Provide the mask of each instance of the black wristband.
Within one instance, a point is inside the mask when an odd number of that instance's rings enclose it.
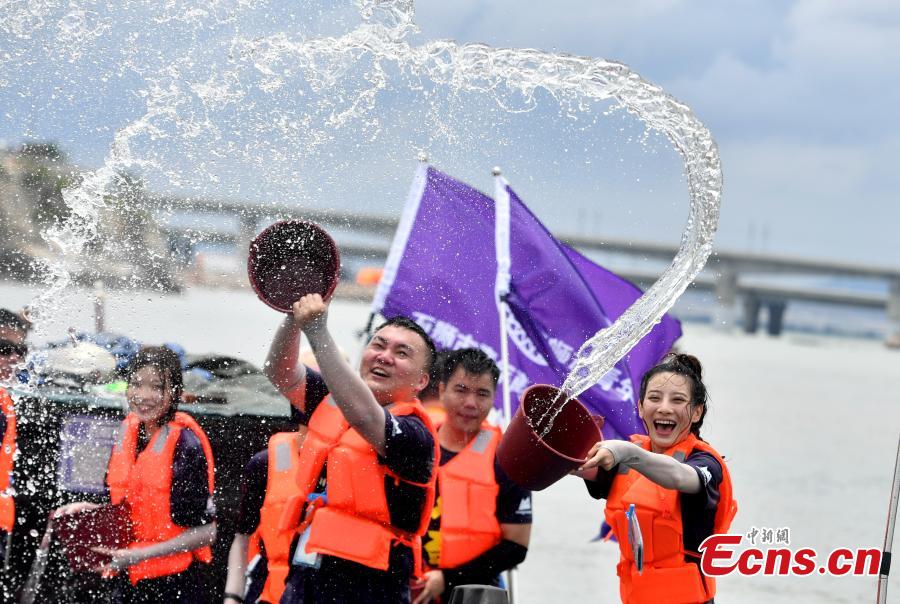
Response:
[[[228,592],[223,593],[223,599],[230,599],[242,604],[244,603],[244,599],[242,596]]]

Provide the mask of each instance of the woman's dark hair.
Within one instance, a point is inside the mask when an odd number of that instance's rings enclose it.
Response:
[[[708,408],[707,391],[702,379],[702,367],[700,362],[695,356],[681,353],[670,353],[663,358],[661,362],[646,372],[641,381],[639,395],[639,400],[643,401],[649,381],[654,376],[660,373],[673,373],[687,378],[691,384],[691,406],[702,406],[703,410],[699,419],[691,425],[691,432],[700,439],[700,431]]]
[[[142,347],[126,368],[126,380],[130,384],[138,370],[145,367],[152,367],[157,371],[163,380],[164,386],[169,388],[172,394],[172,404],[168,413],[160,420],[161,424],[171,420],[181,403],[183,388],[183,376],[180,358],[175,352],[168,348],[164,347]]]

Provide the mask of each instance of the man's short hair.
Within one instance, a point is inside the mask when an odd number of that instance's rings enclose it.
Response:
[[[0,308],[0,327],[10,328],[27,332],[30,327],[29,323],[19,314],[6,308]]]
[[[451,351],[442,359],[441,368],[441,382],[447,384],[450,378],[455,372],[458,367],[462,367],[467,374],[474,375],[481,375],[489,372],[493,383],[496,388],[500,373],[499,367],[485,352],[477,348],[465,348]]]
[[[405,316],[399,315],[388,319],[374,330],[373,335],[382,329],[388,326],[394,326],[403,328],[412,331],[420,336],[426,345],[426,364],[424,368],[425,372],[430,375],[437,355],[436,346],[428,334],[419,324]]]

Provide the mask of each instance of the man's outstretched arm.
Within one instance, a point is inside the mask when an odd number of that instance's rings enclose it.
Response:
[[[299,360],[299,351],[301,335],[301,329],[292,313],[285,317],[275,334],[263,369],[265,375],[279,391],[286,396],[304,392],[304,388],[306,376],[306,368]]]
[[[348,423],[362,435],[375,449],[381,455],[385,455],[385,414],[383,408],[377,401],[369,388],[343,357],[327,328],[327,314],[328,306],[319,294],[308,294],[293,305],[294,319],[309,341],[319,365],[319,369],[333,399],[343,413]]]

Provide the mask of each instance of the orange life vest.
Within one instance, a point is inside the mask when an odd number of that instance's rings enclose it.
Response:
[[[275,603],[279,602],[285,587],[285,581],[290,570],[289,551],[294,531],[280,529],[280,523],[286,504],[298,492],[297,477],[300,466],[301,435],[296,432],[285,432],[272,435],[268,445],[268,470],[265,500],[260,511],[260,524],[255,534],[262,542],[265,548],[268,572],[266,581],[260,597],[260,601]]]
[[[663,488],[633,469],[629,469],[614,478],[606,504],[605,518],[619,541],[621,556],[617,569],[620,580],[620,593],[622,601],[627,604],[654,604],[660,602],[687,604],[706,602],[714,597],[716,588],[714,579],[701,575],[698,564],[685,560],[685,554],[699,558],[697,552],[685,552],[684,546],[680,494],[677,490]],[[722,480],[719,486],[720,499],[717,507],[714,524],[714,533],[726,533],[737,510],[729,471],[722,457],[708,444],[691,434],[664,453],[682,461],[693,451],[698,450],[712,454],[722,467]],[[640,575],[634,562],[632,549],[627,539],[628,523],[626,511],[634,504],[643,539],[644,549],[644,565]],[[647,450],[652,450],[648,436],[634,435],[632,441]]]
[[[188,530],[172,522],[170,499],[175,448],[182,430],[187,429],[194,433],[200,441],[207,461],[208,475],[207,490],[211,496],[214,490],[214,461],[211,447],[205,433],[191,416],[178,411],[172,420],[157,430],[144,450],[137,454],[137,444],[140,422],[133,413],[126,416],[121,429],[120,441],[114,449],[109,462],[107,478],[112,504],[126,503],[130,511],[134,540],[128,548],[139,548],[173,539]],[[131,566],[128,571],[131,582],[135,585],[139,580],[176,574],[187,569],[194,560],[209,563],[213,557],[209,545],[193,551],[177,553],[150,559]]]
[[[439,568],[455,568],[475,558],[501,542],[501,530],[496,515],[496,501],[499,490],[494,465],[496,450],[502,436],[501,429],[485,423],[478,434],[457,455],[438,469],[438,490],[441,501]]]
[[[423,406],[425,410],[428,414],[433,424],[437,429],[446,419],[446,412],[442,406],[439,404],[430,404],[426,406]]]
[[[6,426],[0,450],[0,529],[9,533],[13,531],[15,524],[15,506],[14,499],[10,491],[12,479],[13,465],[16,448],[16,415],[13,400],[5,389],[0,388],[0,413],[5,414]]]
[[[330,396],[314,410],[300,453],[300,468],[297,479],[299,492],[286,507],[281,526],[302,531],[308,526],[311,530],[305,551],[330,555],[384,571],[388,570],[392,543],[399,542],[411,547],[415,558],[416,574],[421,570],[421,537],[427,529],[435,494],[436,466],[427,482],[417,483],[406,480],[391,471],[379,461],[377,452],[356,430],[351,428]],[[390,477],[398,484],[402,482],[424,488],[426,494],[417,528],[414,532],[406,532],[391,525],[385,489],[385,477]],[[411,402],[396,403],[389,409],[393,416],[414,415],[420,418],[432,435],[434,442],[433,465],[437,466],[439,455],[438,439],[430,419],[418,399]],[[327,495],[325,504],[318,498],[308,506],[303,523],[299,519],[304,505],[313,491],[327,462]]]

